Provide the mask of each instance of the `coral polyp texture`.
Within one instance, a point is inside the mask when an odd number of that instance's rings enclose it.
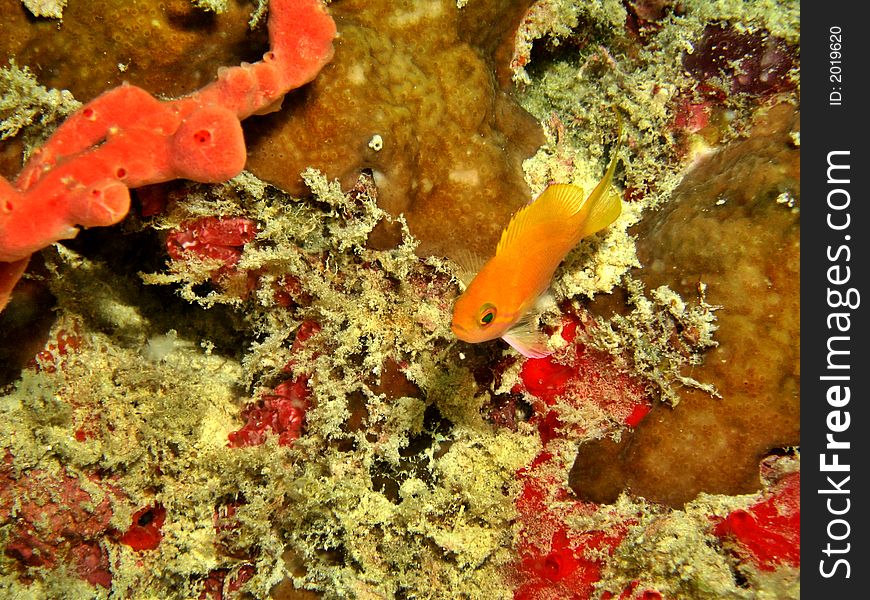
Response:
[[[799,4],[791,1],[363,0],[162,0],[34,2],[0,0],[0,195],[0,289],[10,299],[0,319],[0,598],[384,598],[580,600],[799,598],[800,594],[799,307]],[[463,270],[489,256],[512,213],[556,181],[592,190],[616,153],[613,189],[624,198],[620,218],[570,251],[535,310],[534,326],[548,337],[549,356],[527,359],[499,341],[467,344],[454,338],[449,325]]]
[[[36,19],[18,2],[11,0],[0,3],[0,20],[4,27],[0,43],[1,56],[14,57],[19,65],[29,67],[44,86],[70,90],[81,102],[87,102],[109,89],[126,82],[143,88],[160,97],[178,97],[209,84],[220,67],[259,57],[268,43],[265,29],[251,31],[248,24],[251,13],[251,5],[244,2],[224,2],[224,10],[205,12],[189,0],[96,0],[90,3],[66,2],[61,19]],[[75,61],[62,65],[56,59],[60,56],[100,57],[100,60]]]
[[[646,498],[676,505],[692,499],[702,490],[733,494],[755,491],[760,485],[758,463],[768,452],[800,445],[799,393],[799,153],[792,143],[796,117],[789,106],[780,106],[768,112],[746,140],[735,143],[704,160],[688,173],[668,205],[639,226],[638,252],[644,267],[636,275],[649,290],[668,284],[685,299],[699,298],[699,284],[704,284],[703,301],[722,308],[717,313],[715,343],[702,364],[692,368],[691,377],[716,387],[716,395],[688,384],[679,391],[675,408],[657,407],[633,434],[618,441],[600,440],[582,446],[571,477],[576,491],[584,498],[613,501],[626,486]],[[679,326],[686,337],[698,339],[705,334],[703,328],[688,323]],[[677,313],[679,300],[669,298],[670,309]],[[704,452],[696,451],[703,438]]]
[[[371,170],[378,185],[378,205],[393,215],[404,214],[412,234],[420,241],[420,253],[445,255],[471,249],[482,255],[493,254],[498,237],[513,212],[528,201],[530,193],[520,166],[544,140],[539,125],[498,81],[499,68],[507,69],[499,50],[510,42],[526,1],[490,0],[456,11],[453,0],[416,1],[398,5],[390,0],[342,0],[331,5],[340,32],[335,59],[307,91],[305,101],[293,111],[254,121],[249,127],[252,137],[249,167],[254,174],[295,194],[305,191],[300,172],[311,165],[349,189],[363,170]],[[397,243],[400,230],[385,223],[374,232],[373,243],[384,248]],[[474,204],[463,202],[463,198],[475,198]]]

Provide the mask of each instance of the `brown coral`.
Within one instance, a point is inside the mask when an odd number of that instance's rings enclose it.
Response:
[[[513,212],[531,198],[523,179],[521,163],[542,141],[538,124],[499,86],[494,57],[503,55],[503,40],[513,34],[511,25],[529,2],[522,0],[493,0],[457,11],[454,0],[420,0],[399,5],[388,0],[339,0],[329,6],[339,28],[335,58],[305,93],[303,103],[249,125],[249,170],[295,195],[306,191],[299,173],[311,165],[331,178],[338,178],[346,190],[353,185],[362,169],[372,169],[378,188],[378,203],[391,214],[405,213],[412,233],[421,240],[420,254],[450,254],[458,247],[469,248],[483,255],[493,252],[497,238]],[[394,243],[398,230],[381,227],[373,243],[379,247]],[[487,30],[496,20],[500,25]]]
[[[143,87],[153,94],[176,97],[196,89],[213,80],[218,67],[259,58],[267,44],[264,27],[253,35],[246,26],[251,6],[245,2],[229,2],[227,11],[218,15],[194,7],[189,0],[95,0],[91,2],[73,2],[64,8],[62,21],[34,19],[18,0],[4,0],[0,5],[0,21],[3,25],[3,34],[0,38],[0,57],[13,56],[19,66],[29,66],[41,84],[49,88],[68,89],[81,101],[88,101],[106,90],[126,82]]]
[[[698,282],[707,284],[707,301],[724,307],[718,312],[718,346],[707,354],[704,364],[687,374],[700,381],[713,383],[721,394],[719,399],[697,389],[680,389],[681,402],[674,408],[659,406],[623,442],[599,441],[582,445],[570,477],[573,489],[584,498],[612,502],[626,485],[635,495],[677,506],[703,492],[738,494],[760,489],[759,460],[772,449],[799,444],[799,211],[799,154],[789,134],[798,124],[791,106],[781,105],[772,110],[748,139],[733,144],[702,162],[687,176],[668,205],[645,222],[638,232],[638,253],[644,268],[636,274],[650,288],[666,284],[686,298],[697,297]]]

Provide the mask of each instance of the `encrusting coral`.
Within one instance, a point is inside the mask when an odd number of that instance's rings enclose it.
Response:
[[[237,1],[225,2],[222,11],[205,13],[189,0],[94,0],[90,2],[69,1],[63,10],[62,20],[34,19],[17,0],[4,0],[0,5],[0,21],[3,31],[0,41],[0,57],[14,57],[18,64],[31,70],[43,86],[68,90],[82,102],[87,102],[107,90],[126,82],[143,88],[160,98],[181,96],[210,83],[219,68],[260,56],[269,44],[264,28],[251,31],[249,25],[250,3]],[[81,60],[58,63],[55,58],[74,56]]]
[[[759,461],[770,451],[800,445],[799,380],[799,152],[791,135],[798,124],[793,108],[786,104],[764,111],[748,139],[735,142],[699,163],[685,178],[666,207],[649,217],[638,228],[638,253],[644,267],[634,274],[651,290],[666,284],[684,299],[698,298],[698,285],[704,285],[706,302],[719,306],[715,347],[706,353],[703,364],[690,367],[691,378],[715,387],[715,394],[695,386],[679,386],[676,407],[657,406],[632,434],[623,436],[622,441],[600,440],[582,445],[571,475],[572,487],[581,497],[600,502],[613,502],[624,488],[644,498],[678,506],[696,497],[699,492],[738,494],[760,489]],[[703,334],[699,326],[686,324],[682,335],[697,338]]]
[[[378,187],[378,204],[394,217],[403,212],[412,234],[420,241],[420,255],[455,255],[458,250],[470,250],[484,257],[493,254],[498,237],[514,211],[529,201],[531,194],[524,181],[521,164],[544,141],[538,125],[499,84],[495,62],[501,60],[503,71],[508,65],[501,44],[509,43],[527,0],[495,0],[473,3],[459,11],[452,0],[416,0],[398,5],[390,0],[338,0],[329,6],[339,28],[335,58],[306,91],[301,104],[269,118],[252,120],[245,128],[251,134],[249,168],[257,176],[297,195],[306,191],[299,173],[308,165],[341,182],[344,189],[352,188],[362,170],[371,169]],[[375,231],[372,243],[380,247],[394,246],[400,236],[396,227],[385,224]]]
[[[335,25],[317,0],[274,0],[269,21],[271,47],[261,62],[220,70],[217,81],[192,94],[170,101],[160,101],[141,88],[124,84],[97,97],[68,118],[42,147],[35,151],[13,184],[0,177],[0,307],[5,306],[11,287],[23,271],[30,254],[60,240],[76,236],[79,226],[89,227],[113,225],[127,214],[130,203],[129,188],[181,178],[210,183],[223,181],[237,175],[246,163],[246,149],[239,121],[257,112],[274,110],[288,91],[309,82],[332,57]]]

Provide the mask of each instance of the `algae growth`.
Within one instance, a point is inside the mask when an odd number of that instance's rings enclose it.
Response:
[[[567,483],[579,442],[627,432],[625,400],[672,399],[681,384],[709,385],[685,374],[716,341],[715,307],[658,287],[644,294],[628,270],[640,266],[630,228],[666,201],[697,154],[745,134],[745,124],[760,102],[743,94],[730,95],[703,129],[688,133],[672,127],[682,93],[698,104],[706,99],[679,60],[713,21],[796,41],[797,3],[684,2],[668,8],[638,40],[624,25],[643,2],[533,2],[514,51],[519,102],[544,125],[548,141],[525,166],[526,182],[536,194],[553,180],[592,188],[603,171],[617,127],[613,107],[623,115],[628,142],[622,151],[617,188],[630,197],[619,222],[572,253],[553,281],[555,302],[541,319],[559,349],[550,365],[553,370],[588,359],[584,345],[610,351],[619,359],[592,373],[550,404],[533,394],[521,360],[502,342],[473,346],[456,342],[448,326],[458,287],[450,260],[420,256],[404,222],[379,208],[376,180],[364,174],[350,190],[310,169],[301,174],[308,192],[294,197],[245,173],[223,185],[172,184],[140,192],[140,202],[155,192],[168,202],[157,216],[132,215],[122,224],[43,251],[44,268],[31,271],[30,283],[51,289],[57,314],[41,353],[7,385],[0,400],[0,534],[3,595],[158,598],[278,596],[290,588],[315,591],[324,598],[465,598],[558,597],[569,583],[580,598],[647,592],[678,598],[798,597],[796,567],[760,568],[713,530],[713,523],[762,500],[779,479],[799,471],[799,458],[784,458],[761,492],[746,496],[702,495],[684,508],[672,509],[624,495],[612,504],[579,503]],[[21,136],[32,148],[73,104],[70,95],[42,89],[13,63],[3,69],[2,131]],[[165,241],[215,217],[254,224],[252,240],[223,246],[221,253],[167,255]],[[581,319],[582,343],[569,338],[566,313],[585,310],[587,299],[626,289],[636,310],[620,317]],[[151,523],[133,515],[160,508],[166,515],[153,549],[130,543],[131,530],[156,535]],[[373,229],[385,219],[403,233],[398,247],[374,250],[368,242]],[[304,424],[296,431],[268,410],[285,402],[304,412]],[[231,443],[246,425],[262,435],[261,443]],[[601,388],[615,395],[610,403],[594,394]]]

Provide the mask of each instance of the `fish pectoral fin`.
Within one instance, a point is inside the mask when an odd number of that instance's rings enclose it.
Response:
[[[530,358],[541,358],[552,354],[552,350],[548,349],[548,336],[534,327],[534,319],[523,319],[506,332],[501,338],[524,356]]]

